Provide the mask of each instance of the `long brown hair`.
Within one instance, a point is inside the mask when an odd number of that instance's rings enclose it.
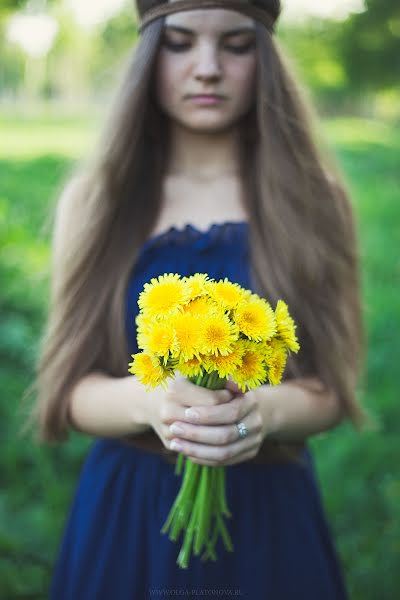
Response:
[[[355,219],[347,190],[337,167],[320,148],[314,133],[309,100],[298,84],[292,68],[277,40],[256,22],[258,53],[258,80],[254,106],[242,121],[242,173],[248,205],[252,272],[258,293],[275,305],[278,298],[285,299],[298,326],[297,332],[302,347],[298,355],[289,356],[285,379],[313,375],[335,391],[345,413],[359,429],[368,416],[357,400],[356,389],[363,363],[364,341],[360,293],[359,255]],[[140,247],[153,228],[160,209],[160,195],[167,151],[167,121],[155,102],[152,77],[163,26],[163,18],[148,25],[140,38],[120,84],[94,154],[86,162],[80,164],[74,202],[77,225],[73,233],[73,241],[63,257],[57,284],[52,286],[48,317],[37,362],[34,386],[37,396],[30,418],[37,426],[39,441],[63,441],[68,435],[67,396],[76,382],[90,371],[102,371],[114,377],[126,376],[129,356],[125,327],[124,307],[127,284]],[[258,4],[267,5],[272,14],[278,16],[281,4],[276,0],[264,0]],[[150,0],[138,0],[139,11],[155,3]]]

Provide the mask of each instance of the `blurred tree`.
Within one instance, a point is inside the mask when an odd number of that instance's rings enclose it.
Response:
[[[29,5],[33,9],[36,7],[42,9],[40,10],[45,10],[48,5],[55,4],[59,0],[0,0],[0,20],[5,16],[7,16],[11,13],[21,10]]]
[[[336,21],[314,17],[309,19],[300,26],[296,24],[287,24],[279,30],[279,39],[289,51],[291,63],[295,70],[310,88],[313,95],[324,112],[336,111],[341,104],[347,100],[346,95],[348,84],[347,75],[342,63],[339,53],[338,39],[341,25]]]
[[[20,9],[26,2],[22,0],[0,0],[0,13],[12,12]]]
[[[9,46],[6,39],[6,25],[8,17],[14,12],[20,9],[24,3],[23,1],[13,0],[0,0],[0,90],[3,95],[3,90],[7,89],[7,93],[15,95],[23,78],[24,68],[24,58],[23,54],[19,48]]]
[[[7,44],[5,33],[5,23],[0,19],[0,94],[4,97],[10,97],[14,99],[17,95],[23,82],[24,78],[25,61],[26,57],[20,48],[14,45]]]
[[[60,9],[53,11],[59,26],[59,32],[54,44],[48,56],[48,77],[44,91],[47,97],[59,97],[73,105],[77,105],[88,100],[90,93],[90,81],[89,74],[96,50],[95,45],[96,31],[82,29],[76,22],[70,12],[64,10],[60,3]]]
[[[349,85],[354,88],[376,91],[383,88],[393,88],[399,86],[400,78],[400,0],[365,0],[366,11],[352,15],[342,26],[341,39],[338,49],[348,76]]]
[[[15,0],[0,0],[0,26],[4,27],[4,22],[7,17],[12,13],[18,10],[22,7],[23,3]]]
[[[96,46],[91,65],[91,78],[94,91],[101,94],[109,89],[114,83],[119,68],[123,66],[137,40],[137,31],[134,14],[132,9],[129,5],[99,27],[97,35],[93,41]]]

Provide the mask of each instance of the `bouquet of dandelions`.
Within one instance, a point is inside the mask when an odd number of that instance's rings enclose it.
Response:
[[[176,371],[193,383],[214,390],[223,389],[229,376],[243,392],[256,388],[267,381],[272,385],[280,384],[289,351],[298,352],[300,347],[295,334],[296,327],[284,301],[278,300],[275,312],[267,301],[256,294],[227,279],[216,281],[204,273],[197,273],[189,277],[182,277],[178,274],[166,273],[145,284],[138,300],[140,311],[136,319],[138,348],[143,351],[133,355],[128,369],[149,389],[160,385],[165,386],[167,378],[173,378]],[[227,550],[233,552],[233,545],[222,517],[232,517],[227,505],[224,466],[209,466],[196,463],[179,453],[174,473],[180,475],[185,466],[182,485],[161,532],[170,532],[170,540],[175,542],[183,529],[186,534],[176,563],[182,568],[187,568],[193,544],[194,555],[198,555],[204,550],[200,560],[216,560],[215,545],[220,534]]]

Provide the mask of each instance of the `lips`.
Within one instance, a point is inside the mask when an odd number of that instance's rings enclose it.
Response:
[[[200,94],[196,95],[189,95],[188,98],[207,99],[223,99],[224,97],[224,96],[216,94]]]

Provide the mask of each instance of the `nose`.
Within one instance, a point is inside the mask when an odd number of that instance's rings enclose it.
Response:
[[[195,59],[194,74],[197,80],[202,80],[217,79],[221,77],[222,73],[218,50],[210,44],[199,48],[196,54]]]

